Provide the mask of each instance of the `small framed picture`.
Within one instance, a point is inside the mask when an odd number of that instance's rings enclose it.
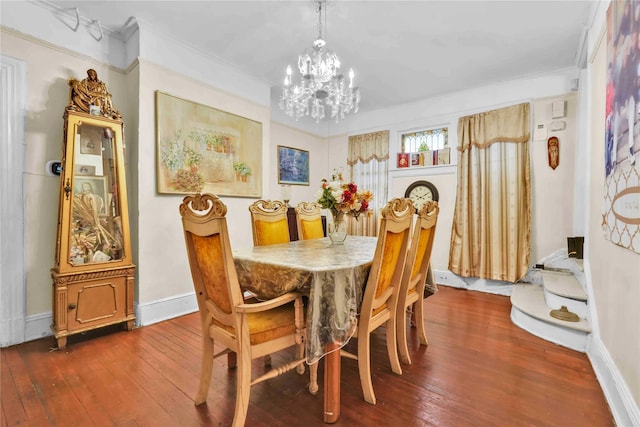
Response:
[[[102,136],[105,130],[102,128],[91,126],[82,126],[80,132],[80,153],[85,154],[100,155],[102,151]]]
[[[411,166],[419,166],[420,164],[420,154],[418,153],[411,153],[410,157],[411,161]]]
[[[278,146],[278,184],[301,185],[309,185],[309,152],[307,151],[285,146]]]
[[[77,164],[74,171],[76,175],[91,176],[95,175],[96,167],[92,165],[89,165]]]
[[[450,149],[448,148],[445,148],[437,150],[437,165],[446,165],[450,164]]]
[[[73,184],[74,190],[74,199],[80,203],[84,203],[86,208],[88,206],[95,210],[98,215],[106,215],[107,192],[107,184],[106,177],[99,176],[97,177],[76,177]]]
[[[397,167],[400,168],[405,168],[409,167],[409,153],[398,153],[397,162]]]

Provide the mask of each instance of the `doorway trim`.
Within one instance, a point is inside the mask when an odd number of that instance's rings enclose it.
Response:
[[[27,82],[27,67],[25,62],[5,55],[0,55],[0,129],[0,277],[0,348],[25,342],[26,308],[25,240],[24,225],[25,220],[24,175],[26,138],[25,125]]]

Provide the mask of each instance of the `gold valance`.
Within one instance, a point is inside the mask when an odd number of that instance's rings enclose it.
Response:
[[[382,160],[387,160],[389,157],[389,130],[384,131],[379,131],[365,134],[350,136],[349,141],[347,164],[351,166],[355,165],[359,160],[362,163],[367,163],[373,159]]]
[[[530,107],[529,103],[523,103],[517,105],[480,113],[460,118],[458,122],[458,141],[459,139],[458,151],[464,151],[468,149],[473,145],[480,148],[486,147],[496,142],[508,142],[523,143],[529,141],[530,135]]]

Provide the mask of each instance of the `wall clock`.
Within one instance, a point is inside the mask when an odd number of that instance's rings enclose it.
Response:
[[[439,194],[437,189],[434,184],[427,181],[421,180],[413,183],[406,189],[404,197],[411,199],[416,210],[419,210],[426,201],[432,200],[437,202],[439,199]]]

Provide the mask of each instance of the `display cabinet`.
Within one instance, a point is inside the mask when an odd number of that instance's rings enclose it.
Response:
[[[120,323],[128,330],[132,330],[135,317],[133,307],[135,266],[132,259],[125,174],[123,134],[123,123],[117,111],[112,109],[108,92],[93,94],[94,98],[86,106],[74,101],[81,89],[77,87],[78,81],[70,80],[71,91],[70,102],[64,115],[64,135],[55,257],[55,265],[51,270],[53,282],[53,320],[52,329],[60,349],[66,346],[67,336],[105,326]]]

